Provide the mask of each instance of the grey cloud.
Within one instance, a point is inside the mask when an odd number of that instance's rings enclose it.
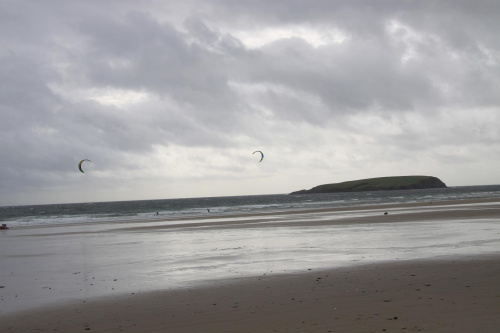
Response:
[[[404,68],[397,57],[387,50],[376,45],[342,45],[315,49],[304,42],[299,40],[276,42],[280,45],[269,45],[246,63],[244,76],[240,79],[250,82],[275,84],[318,96],[329,108],[332,114],[366,110],[372,107],[376,107],[385,110],[413,110],[422,99],[427,101],[436,100],[440,98],[433,90],[430,79],[412,68]]]
[[[211,30],[203,21],[198,18],[189,18],[185,21],[184,25],[188,30],[191,36],[196,38],[199,41],[206,45],[211,46],[216,45],[220,39],[220,35]]]
[[[82,31],[90,40],[88,47],[82,56],[89,78],[93,84],[111,85],[137,89],[144,88],[155,91],[160,94],[169,94],[187,102],[194,92],[214,93],[224,87],[227,80],[220,57],[196,45],[188,44],[184,35],[169,24],[160,24],[151,16],[140,13],[130,13],[123,22],[88,22]],[[112,30],[112,33],[100,33]]]
[[[196,40],[202,39],[202,43],[189,43],[189,36],[166,23],[160,24],[151,15],[135,12],[130,14],[122,21],[87,22],[81,29],[82,33],[88,40],[88,47],[81,56],[81,69],[85,71],[89,85],[109,86],[149,91],[163,98],[173,99],[183,109],[187,116],[203,121],[217,129],[229,129],[217,116],[234,119],[234,111],[238,108],[238,104],[228,85],[228,74],[224,56],[218,49],[212,50],[204,44],[219,40],[227,50],[228,38],[224,38],[209,30],[202,24],[194,20],[188,24]],[[101,31],[113,31],[110,33],[101,33]]]
[[[488,105],[498,103],[498,94],[494,93],[498,86],[499,41],[496,35],[500,20],[500,3],[493,1],[418,1],[360,1],[353,5],[352,1],[272,2],[232,2],[222,1],[215,3],[214,10],[235,25],[241,24],[254,29],[268,25],[273,26],[303,24],[318,28],[338,28],[352,38],[344,45],[330,47],[334,50],[328,54],[329,62],[320,63],[324,58],[320,50],[315,52],[289,40],[287,46],[272,45],[283,50],[274,61],[273,54],[265,54],[258,60],[254,59],[249,70],[255,81],[280,80],[301,89],[307,84],[335,108],[364,109],[372,104],[389,109],[415,109],[417,101],[426,101],[437,106],[452,102]],[[412,45],[416,58],[402,67],[401,60],[409,46],[403,44],[395,45],[386,29],[391,22],[407,25],[422,37]],[[435,87],[436,83],[449,86],[445,95]],[[318,71],[311,66],[319,60]],[[307,55],[300,58],[294,58],[295,54]]]
[[[376,152],[396,165],[399,159],[409,160],[413,152],[443,163],[458,161],[469,164],[479,153],[498,145],[497,114],[500,97],[499,49],[500,5],[497,1],[297,1],[204,1],[186,0],[180,4],[176,1],[103,1],[5,1],[0,4],[0,40],[4,47],[0,52],[0,152],[0,182],[3,188],[15,188],[20,193],[27,193],[26,181],[32,189],[48,187],[65,188],[64,182],[72,182],[76,162],[82,158],[95,159],[103,170],[117,171],[138,169],[150,160],[156,146],[227,148],[258,145],[280,152],[293,150],[301,153],[318,148],[333,154],[311,157],[309,168],[327,168],[335,164],[331,159],[345,146],[344,158],[358,171],[365,165],[377,166]],[[278,39],[256,49],[247,48],[237,32],[258,32],[270,28],[288,28],[301,26],[319,31],[340,31],[347,37],[343,42],[314,46],[299,36]],[[149,99],[124,107],[105,104],[79,97],[79,93],[95,89],[143,92]],[[362,121],[363,117],[373,117],[397,130],[387,133],[371,128],[372,123]],[[217,164],[206,158],[207,174],[217,169]],[[276,161],[284,171],[292,169],[287,159]],[[345,139],[329,144],[331,130]],[[465,147],[463,155],[449,151],[451,147]],[[242,170],[237,164],[225,169]]]

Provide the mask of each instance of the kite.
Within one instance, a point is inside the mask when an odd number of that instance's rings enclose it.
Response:
[[[81,165],[82,167],[82,163],[85,161],[87,161],[91,162],[91,161],[87,159],[84,159],[80,161],[78,165],[79,170],[83,173],[85,172],[83,171]]]
[[[261,158],[259,162],[261,162],[263,160],[264,156],[264,154],[260,151],[256,151],[254,152],[253,153],[253,154],[257,153],[257,152],[261,154]]]

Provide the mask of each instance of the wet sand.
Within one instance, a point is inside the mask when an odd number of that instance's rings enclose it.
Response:
[[[238,216],[161,222],[140,221],[124,224],[114,223],[89,232],[79,227],[63,227],[16,230],[3,235],[2,260],[4,264],[0,277],[0,332],[251,332],[500,332],[500,202],[496,200],[469,200],[464,201],[365,207]],[[40,303],[31,303],[36,297],[47,300],[45,304],[21,311],[5,311],[16,302],[33,306]],[[188,285],[173,285],[174,279],[193,279]],[[298,255],[304,255],[293,269],[287,270]],[[171,270],[174,265],[186,265],[177,271]]]
[[[500,255],[453,260],[416,260],[317,271],[312,270],[292,275],[254,277],[215,282],[211,286],[172,291],[154,292],[137,295],[128,295],[87,302],[72,303],[59,307],[50,307],[2,318],[0,325],[0,332],[30,332],[35,331],[54,332],[199,332],[455,332],[498,332],[500,327]]]
[[[472,199],[468,200],[430,202],[380,205],[376,205],[322,209],[301,210],[255,214],[221,216],[211,221],[196,221],[207,219],[203,218],[186,219],[190,222],[182,223],[182,219],[176,219],[181,222],[172,225],[168,224],[163,224],[144,226],[140,225],[121,229],[125,231],[137,231],[182,228],[208,228],[212,227],[217,229],[228,228],[250,228],[265,223],[267,227],[311,226],[332,225],[366,224],[417,221],[447,220],[458,219],[462,220],[471,219],[500,218],[500,199]],[[274,217],[283,217],[279,220],[275,219],[265,219],[269,216]],[[324,215],[320,219],[310,218]],[[292,218],[283,223],[288,216]],[[304,218],[296,218],[304,214]]]

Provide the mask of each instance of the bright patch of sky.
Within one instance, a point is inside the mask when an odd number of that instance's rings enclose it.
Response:
[[[120,108],[125,108],[132,105],[147,101],[149,98],[149,94],[142,91],[138,91],[121,89],[111,88],[80,88],[68,89],[64,87],[56,85],[51,85],[52,90],[57,94],[62,96],[65,98],[74,102],[79,102],[87,100],[95,101],[103,105],[110,106],[114,106]]]
[[[419,44],[423,43],[425,38],[423,34],[417,32],[410,27],[405,25],[400,22],[396,21],[391,21],[386,25],[386,29],[388,33],[397,43],[401,43],[405,47],[405,51],[401,57],[401,61],[403,64],[413,59],[417,58],[418,54],[417,55],[416,49]]]
[[[319,47],[331,44],[341,44],[349,37],[338,29],[331,29],[324,30],[301,26],[292,26],[294,27],[272,28],[264,28],[259,30],[245,31],[240,31],[232,32],[232,34],[240,40],[247,48],[256,49],[271,43],[283,39],[294,38],[301,38],[314,47]]]

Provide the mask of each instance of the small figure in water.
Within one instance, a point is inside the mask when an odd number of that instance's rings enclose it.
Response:
[[[156,212],[156,215],[159,215],[159,212]]]
[[[385,212],[384,215],[388,215],[388,212]]]
[[[210,209],[208,209],[207,210],[210,214]]]
[[[2,224],[0,227],[0,229],[4,230],[9,229],[6,224]]]

